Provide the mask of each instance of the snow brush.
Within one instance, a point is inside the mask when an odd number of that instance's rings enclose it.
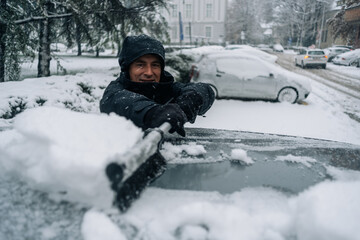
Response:
[[[166,122],[159,127],[150,130],[141,141],[137,143],[136,148],[130,150],[123,154],[115,156],[111,163],[106,166],[106,174],[111,183],[111,189],[115,192],[115,196],[113,204],[123,212],[129,208],[134,200],[138,199],[143,190],[153,181],[165,171],[166,165],[166,161],[159,151],[165,133],[168,133],[172,126]]]

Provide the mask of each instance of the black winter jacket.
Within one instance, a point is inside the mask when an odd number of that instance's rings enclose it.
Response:
[[[190,89],[196,91],[202,96],[203,104],[199,112],[199,115],[203,115],[211,106],[215,98],[214,92],[209,85],[202,83],[186,83],[174,82],[174,77],[169,73],[164,70],[159,83],[154,82],[148,83],[132,82],[129,78],[127,72],[121,72],[120,77],[116,80],[111,82],[105,91],[100,103],[100,111],[104,113],[109,113],[113,112],[117,114],[133,121],[133,123],[139,127],[144,128],[144,118],[147,112],[152,108],[160,104],[165,104],[174,102],[174,99]]]

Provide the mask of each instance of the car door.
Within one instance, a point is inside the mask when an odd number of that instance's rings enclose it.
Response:
[[[297,64],[301,65],[301,64],[304,59],[305,54],[306,56],[306,50],[302,49],[300,49],[298,54],[296,56],[296,60]]]
[[[215,80],[218,91],[220,97],[243,97],[243,88],[244,76],[243,72],[244,70],[237,58],[229,57],[224,58],[220,58],[216,60],[216,73]]]
[[[224,72],[222,77],[224,84],[224,88],[226,85],[227,92],[232,93],[231,96],[236,97],[246,98],[261,99],[265,99],[274,98],[276,95],[276,80],[272,74],[269,68],[260,60],[253,59],[249,58],[229,58],[225,59],[221,59],[217,61],[218,71]],[[236,77],[234,80],[234,76]]]
[[[254,60],[247,60],[246,63],[248,71],[245,77],[243,85],[243,92],[244,97],[248,98],[265,99],[274,98],[276,95],[276,79],[271,71],[263,62]],[[250,69],[254,69],[256,71],[250,71]]]

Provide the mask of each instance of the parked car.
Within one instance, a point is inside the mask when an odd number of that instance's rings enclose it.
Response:
[[[324,49],[325,54],[328,56],[328,62],[331,62],[335,56],[336,56],[343,53],[350,51],[350,49],[349,48],[339,47],[332,47]]]
[[[354,49],[356,50],[346,52],[336,56],[333,60],[333,63],[339,65],[352,66],[350,65],[356,66],[357,64],[357,59],[360,58],[360,49]]]
[[[273,50],[269,45],[265,44],[260,44],[256,46],[258,47],[257,48],[263,51],[268,52],[273,52]]]
[[[280,44],[274,44],[273,46],[273,50],[276,52],[284,52],[284,47]]]
[[[229,98],[252,99],[274,100],[282,102],[286,102],[295,103],[304,99],[309,95],[311,88],[309,80],[299,75],[286,70],[275,64],[264,60],[255,56],[240,52],[234,52],[226,52],[210,54],[203,57],[193,68],[193,76],[191,81],[196,82],[203,82],[211,85],[215,93],[217,98]]]
[[[355,48],[353,46],[343,45],[334,45],[331,47],[337,47],[346,48],[350,50],[354,50]]]
[[[312,66],[320,66],[324,69],[326,68],[326,64],[328,59],[324,51],[320,49],[300,49],[299,53],[295,56],[295,66],[296,66],[300,65],[303,69],[304,68]]]

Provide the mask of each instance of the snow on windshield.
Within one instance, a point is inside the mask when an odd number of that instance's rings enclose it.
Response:
[[[229,57],[227,58],[219,58],[216,62],[217,66],[217,70],[221,72],[225,72],[227,74],[231,74],[236,76],[240,79],[247,80],[245,79],[250,79],[254,78],[258,76],[263,76],[268,77],[270,73],[270,71],[263,65],[251,59],[241,58],[243,59],[233,57]]]

